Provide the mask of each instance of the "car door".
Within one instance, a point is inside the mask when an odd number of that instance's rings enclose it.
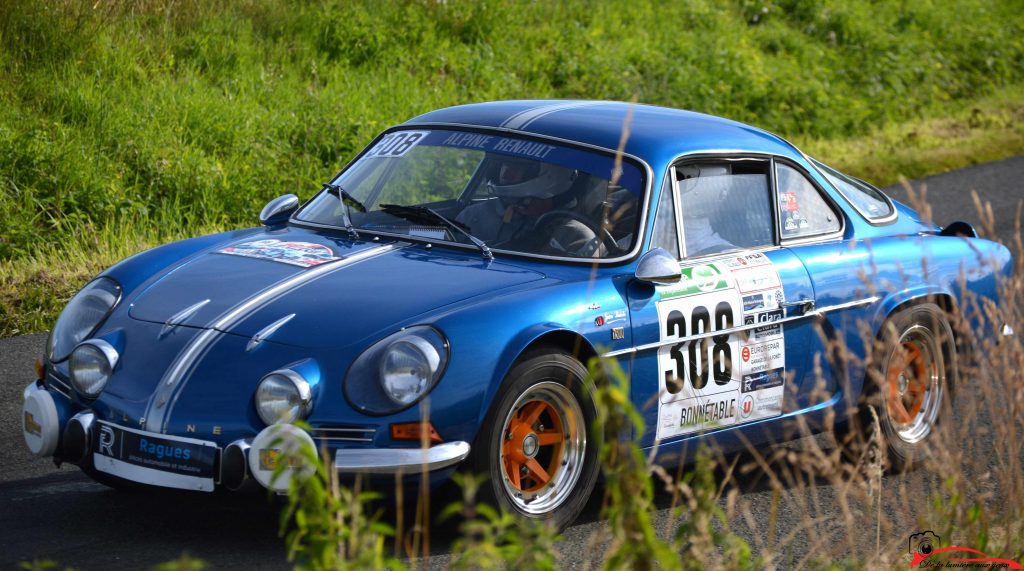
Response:
[[[651,247],[662,247],[679,260],[680,281],[667,286],[636,280],[629,285],[629,297],[634,346],[629,353],[632,360],[632,397],[641,409],[647,429],[641,444],[669,443],[708,431],[731,428],[770,419],[797,408],[799,387],[808,366],[804,347],[812,334],[806,320],[782,321],[804,311],[804,304],[812,301],[810,282],[803,264],[787,249],[779,247],[772,158],[758,155],[706,155],[686,158],[672,168],[656,214]],[[764,431],[752,431],[748,440],[759,441]]]
[[[823,186],[823,180],[811,174],[809,166],[785,159],[777,159],[775,165],[780,221],[781,244],[804,263],[814,290],[815,311],[820,317],[821,334],[812,336],[806,350],[809,358],[817,363],[816,371],[805,380],[805,384],[816,387],[813,395],[810,391],[804,397],[803,406],[807,407],[836,398],[842,394],[844,381],[849,363],[842,363],[829,352],[828,342],[834,342],[856,350],[861,340],[861,324],[869,320],[868,306],[873,300],[868,291],[873,287],[861,273],[870,256],[870,245],[859,243],[840,247],[838,242],[843,239],[846,222],[840,210]]]

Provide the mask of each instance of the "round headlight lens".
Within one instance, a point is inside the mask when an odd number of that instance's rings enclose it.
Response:
[[[277,422],[290,423],[307,417],[311,408],[311,392],[308,382],[297,373],[290,370],[284,370],[271,373],[264,377],[257,388],[255,400],[258,414],[263,421],[269,425]]]
[[[91,340],[77,346],[70,356],[70,375],[72,384],[79,393],[88,398],[95,398],[102,392],[108,382],[118,358],[118,352],[108,343],[101,340]]]
[[[408,336],[392,343],[385,351],[380,363],[380,380],[385,392],[396,404],[404,406],[412,403],[419,399],[431,386],[441,361],[440,355],[433,345],[424,338],[416,336]]]
[[[381,415],[392,414],[408,408],[425,397],[438,383],[445,373],[450,354],[449,343],[441,331],[430,325],[414,325],[400,330],[378,341],[362,352],[348,369],[343,385],[345,397],[357,412],[369,415]]]
[[[91,335],[107,316],[120,299],[122,289],[118,283],[108,277],[100,277],[89,283],[72,298],[59,317],[48,339],[48,354],[51,361],[60,361],[66,358],[78,344]]]

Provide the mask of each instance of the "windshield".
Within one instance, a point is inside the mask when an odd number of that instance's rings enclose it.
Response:
[[[296,215],[297,220],[345,228],[346,205],[354,229],[474,245],[468,233],[496,251],[571,258],[606,259],[621,257],[632,250],[638,237],[644,181],[641,169],[623,160],[620,176],[613,178],[614,156],[535,140],[477,132],[445,130],[407,130],[388,133],[331,183],[345,192],[323,192]],[[429,214],[400,207],[427,207],[435,213]]]

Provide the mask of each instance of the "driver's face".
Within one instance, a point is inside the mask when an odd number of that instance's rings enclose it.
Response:
[[[551,210],[554,202],[550,199],[527,198],[516,205],[516,211],[531,218],[537,218],[541,215]]]
[[[503,163],[500,169],[499,176],[499,184],[504,186],[518,184],[524,181],[527,176],[527,169],[526,165],[515,163]]]

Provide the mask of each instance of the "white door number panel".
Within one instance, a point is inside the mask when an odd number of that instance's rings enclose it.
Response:
[[[661,347],[658,352],[659,384],[657,439],[662,440],[692,433],[781,415],[786,375],[783,325],[776,322],[785,316],[782,286],[776,268],[763,253],[733,255],[682,268],[680,283],[657,288],[661,298],[657,303],[661,341],[681,340]],[[745,331],[719,335],[712,333],[748,325]]]

